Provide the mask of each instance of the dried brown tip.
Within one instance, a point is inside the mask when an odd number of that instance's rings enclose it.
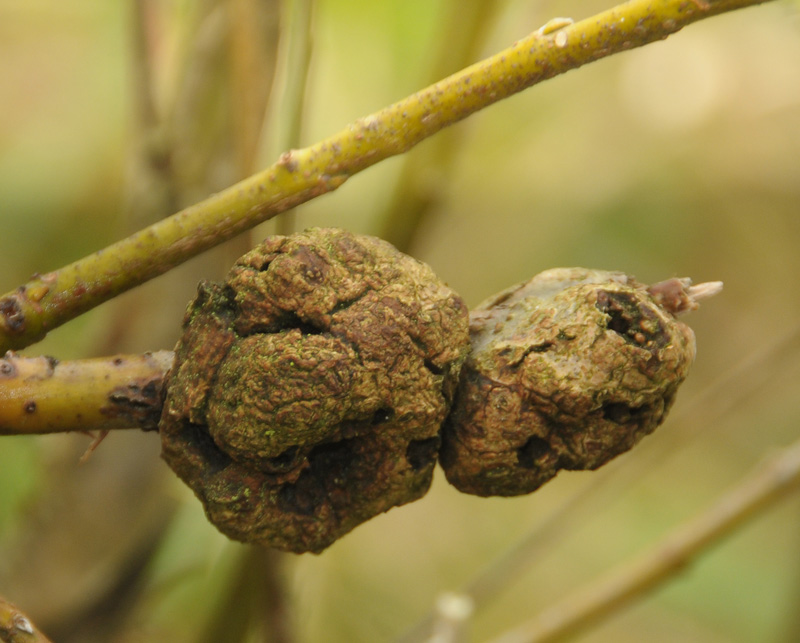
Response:
[[[712,281],[710,282],[704,282],[687,288],[687,295],[696,302],[716,295],[722,292],[723,288],[723,281]]]
[[[693,286],[690,278],[673,278],[648,286],[647,291],[660,306],[674,315],[695,310],[699,307],[699,301],[717,294],[723,290],[723,281],[706,282]]]

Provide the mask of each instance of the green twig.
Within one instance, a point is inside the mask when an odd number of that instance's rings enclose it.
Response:
[[[545,80],[598,59],[666,37],[693,22],[734,9],[759,4],[766,0],[633,0],[574,24],[558,18],[505,50],[369,116],[360,119],[333,136],[307,148],[285,152],[274,165],[111,246],[54,272],[35,276],[31,281],[0,298],[0,351],[25,347],[43,338],[52,329],[127,290],[165,272],[176,265],[288,209],[340,187],[348,178],[384,159],[405,152],[429,136],[487,106]]]

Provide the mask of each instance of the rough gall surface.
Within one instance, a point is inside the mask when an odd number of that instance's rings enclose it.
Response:
[[[186,315],[161,421],[162,455],[172,469],[196,492],[210,520],[228,537],[296,552],[319,552],[361,523],[393,507],[420,498],[429,488],[440,442],[440,428],[448,412],[462,363],[469,349],[468,312],[461,298],[439,281],[429,267],[401,253],[384,241],[333,229],[313,229],[297,235],[270,238],[238,261],[223,284],[202,284]]]
[[[465,493],[508,496],[532,492],[562,470],[595,469],[627,450],[662,422],[695,356],[694,333],[656,303],[645,287],[624,274],[574,268],[549,270],[486,301],[472,312],[470,327],[472,351],[463,368],[456,401],[444,428],[441,462],[449,482]]]

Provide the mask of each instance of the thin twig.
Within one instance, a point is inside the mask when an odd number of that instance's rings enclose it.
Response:
[[[505,50],[346,127],[343,131],[310,147],[284,153],[274,165],[107,248],[56,271],[34,277],[31,281],[0,298],[0,352],[24,347],[43,338],[52,329],[127,290],[171,269],[176,265],[288,209],[338,188],[350,177],[384,159],[405,152],[429,136],[502,99],[545,80],[598,59],[666,37],[693,22],[731,10],[759,4],[766,0],[633,0],[577,23],[561,20],[546,25]]]
[[[612,615],[636,598],[642,598],[649,591],[684,569],[708,549],[755,515],[767,509],[800,485],[800,441],[797,441],[753,472],[706,511],[674,530],[652,548],[636,558],[620,566],[578,592],[545,610],[535,618],[493,640],[492,643],[540,643],[558,640],[584,629]]]

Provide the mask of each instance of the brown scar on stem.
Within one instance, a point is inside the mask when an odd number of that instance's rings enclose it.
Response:
[[[25,332],[26,326],[26,320],[23,309],[19,301],[19,293],[15,292],[13,295],[3,298],[0,302],[0,318],[8,331],[13,334],[21,334]]]
[[[164,396],[165,380],[164,376],[157,376],[131,382],[125,385],[113,389],[106,397],[108,404],[100,409],[100,413],[109,418],[125,420],[129,418],[131,426],[135,426],[145,431],[157,430],[161,414]]]

